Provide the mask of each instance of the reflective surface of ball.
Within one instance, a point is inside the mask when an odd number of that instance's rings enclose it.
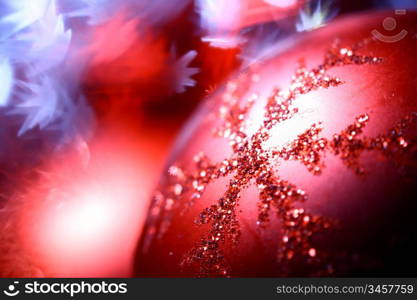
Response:
[[[143,235],[137,249],[136,276],[227,276],[235,277],[296,276],[410,276],[416,273],[415,246],[413,242],[416,232],[417,108],[417,59],[415,55],[417,49],[415,13],[396,17],[397,28],[407,30],[407,35],[395,42],[383,41],[373,30],[386,34],[394,34],[383,29],[383,21],[391,12],[345,17],[323,28],[297,37],[274,57],[250,66],[246,71],[238,74],[209,98],[184,129],[154,196]]]

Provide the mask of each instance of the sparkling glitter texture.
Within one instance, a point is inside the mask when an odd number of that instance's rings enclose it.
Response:
[[[329,152],[340,158],[346,167],[359,175],[363,175],[366,171],[360,164],[359,158],[364,151],[376,151],[400,164],[407,164],[404,158],[406,153],[415,152],[414,142],[405,138],[402,130],[417,119],[415,114],[410,114],[393,126],[387,133],[372,137],[363,136],[363,131],[370,119],[367,113],[360,115],[346,128],[329,139],[320,136],[323,129],[321,122],[313,124],[295,139],[281,148],[265,149],[264,143],[271,138],[271,130],[277,125],[294,117],[299,111],[295,100],[300,96],[319,89],[336,87],[344,83],[342,79],[329,75],[328,71],[334,67],[350,65],[369,65],[382,63],[382,58],[358,54],[361,47],[345,48],[334,45],[325,54],[322,63],[309,70],[302,61],[294,74],[288,91],[275,88],[267,100],[261,125],[254,134],[248,134],[247,125],[248,114],[254,103],[260,100],[258,94],[251,94],[247,99],[241,99],[247,94],[249,83],[257,78],[256,72],[249,71],[228,84],[223,95],[219,111],[221,126],[214,131],[215,135],[229,140],[233,154],[228,158],[215,164],[203,152],[194,156],[194,172],[189,172],[179,165],[173,164],[168,170],[169,176],[162,189],[156,192],[151,211],[151,220],[164,212],[164,217],[156,238],[161,237],[171,222],[169,212],[180,205],[182,199],[189,199],[183,209],[187,209],[200,199],[209,184],[222,177],[230,178],[223,194],[217,201],[202,211],[196,219],[194,223],[211,228],[197,244],[184,255],[180,263],[184,270],[199,270],[197,276],[230,276],[232,271],[222,250],[225,244],[238,245],[241,233],[238,219],[239,203],[242,192],[250,185],[255,185],[259,192],[257,225],[262,229],[269,225],[272,209],[280,223],[279,244],[277,254],[281,274],[285,274],[288,266],[295,260],[302,260],[321,269],[318,274],[330,275],[333,271],[331,264],[322,262],[328,262],[328,253],[315,245],[315,236],[324,234],[333,228],[337,228],[337,221],[313,214],[302,208],[298,208],[297,204],[307,200],[306,192],[279,176],[279,162],[292,160],[301,163],[314,175],[320,175],[325,167],[323,156]],[[156,231],[155,227],[150,226],[147,239],[144,244],[145,251]]]

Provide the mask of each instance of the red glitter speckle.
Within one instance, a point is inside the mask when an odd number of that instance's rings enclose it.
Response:
[[[215,135],[229,140],[233,153],[230,157],[218,163],[213,163],[203,152],[195,156],[195,172],[189,173],[175,164],[168,169],[169,179],[164,184],[163,192],[157,192],[157,198],[162,194],[165,199],[173,199],[174,205],[179,205],[181,199],[188,198],[186,209],[201,197],[208,185],[220,177],[231,176],[226,188],[217,202],[201,211],[196,220],[197,224],[210,226],[209,232],[182,258],[181,265],[185,268],[199,268],[199,276],[229,276],[231,270],[222,251],[222,245],[227,241],[237,245],[240,238],[240,228],[237,215],[241,192],[254,183],[259,191],[257,223],[261,229],[268,225],[272,208],[281,224],[281,237],[277,254],[277,258],[284,273],[286,265],[296,258],[305,260],[311,264],[319,263],[328,254],[314,245],[314,236],[318,233],[326,233],[336,222],[297,208],[296,203],[306,201],[308,196],[303,190],[279,177],[276,161],[294,160],[300,162],[314,175],[322,174],[324,168],[323,155],[328,151],[341,159],[345,166],[359,175],[366,173],[359,163],[360,154],[366,151],[377,151],[399,163],[403,163],[403,154],[411,149],[410,142],[403,135],[402,130],[417,119],[415,115],[407,116],[385,134],[370,138],[362,136],[364,127],[370,120],[368,114],[362,114],[349,126],[329,139],[320,137],[323,128],[320,122],[314,124],[290,143],[281,149],[265,150],[263,145],[271,136],[270,130],[278,124],[290,119],[299,112],[294,100],[300,96],[318,89],[336,87],[343,84],[342,80],[326,72],[336,66],[375,64],[383,62],[379,57],[358,55],[358,48],[342,48],[335,46],[327,51],[321,64],[309,70],[302,64],[297,68],[287,91],[282,91],[276,88],[267,99],[262,124],[254,134],[248,135],[246,128],[246,121],[248,113],[259,96],[253,93],[249,98],[244,98],[254,74],[249,71],[227,85],[219,111],[222,125],[215,131]],[[162,236],[170,221],[169,215],[165,215],[158,235]],[[326,265],[323,274],[334,272],[332,265]],[[153,236],[148,235],[144,244],[145,249]],[[166,189],[167,184],[175,189]],[[158,205],[158,201],[154,201],[154,205]],[[177,192],[180,185],[181,193]]]

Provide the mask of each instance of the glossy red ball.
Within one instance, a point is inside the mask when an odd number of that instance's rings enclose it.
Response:
[[[415,245],[417,202],[417,151],[417,64],[416,13],[410,12],[396,17],[397,29],[390,31],[383,27],[383,20],[394,13],[386,12],[345,17],[315,31],[303,34],[290,41],[275,56],[250,67],[233,78],[209,98],[184,129],[153,199],[144,231],[138,247],[135,267],[137,276],[179,277],[218,276],[244,277],[287,276],[409,276],[417,274]],[[393,41],[392,37],[402,31],[407,32]]]

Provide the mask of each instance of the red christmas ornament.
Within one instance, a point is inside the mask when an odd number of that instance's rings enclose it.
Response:
[[[416,233],[417,109],[417,57],[413,54],[417,51],[415,13],[395,16],[398,31],[403,33],[393,40],[394,33],[383,26],[383,20],[392,13],[366,14],[344,18],[316,31],[299,35],[289,49],[266,61],[253,65],[233,78],[222,88],[211,96],[184,129],[154,196],[136,258],[136,276],[227,276],[314,276],[415,275],[416,249],[413,240]]]

